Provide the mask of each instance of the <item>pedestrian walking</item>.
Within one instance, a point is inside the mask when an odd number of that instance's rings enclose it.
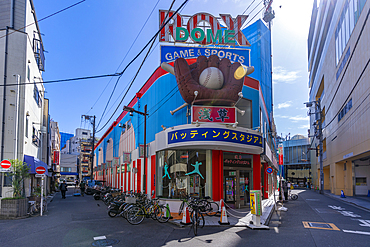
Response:
[[[62,196],[62,199],[64,199],[67,197],[65,196],[66,194],[67,189],[68,191],[67,186],[65,179],[61,185],[60,183],[60,188]]]
[[[80,191],[82,196],[84,196],[85,190],[85,182],[83,181],[81,181],[80,186]]]
[[[77,188],[79,183],[77,179],[75,179],[75,188]]]

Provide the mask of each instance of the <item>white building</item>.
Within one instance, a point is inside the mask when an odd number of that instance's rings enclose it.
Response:
[[[35,173],[35,164],[39,166],[44,166],[48,171],[47,142],[48,138],[47,134],[48,118],[45,114],[44,110],[45,106],[44,93],[44,87],[42,83],[42,71],[44,71],[44,50],[36,15],[32,0],[1,0],[0,5],[0,84],[1,86],[0,90],[0,136],[0,159],[17,159],[31,163],[31,174]],[[12,190],[11,185],[1,172],[0,195],[4,197],[11,196]],[[39,183],[32,179],[26,183],[26,195],[29,195],[34,183]]]
[[[367,195],[370,189],[370,129],[369,125],[370,119],[369,107],[370,103],[370,70],[369,66],[370,58],[370,31],[368,18],[370,13],[370,1],[362,0],[341,0],[335,1],[323,0],[318,4],[315,0],[312,12],[310,30],[308,38],[308,55],[310,99],[313,107],[310,108],[311,113],[311,135],[318,136],[320,121],[322,125],[322,140],[321,144],[316,137],[312,143],[312,148],[318,147],[322,154],[323,189],[329,190],[339,196],[342,190],[345,195]],[[320,176],[320,158],[315,156],[313,151],[311,157],[313,181],[315,186],[319,186]],[[317,114],[321,109],[321,117]]]

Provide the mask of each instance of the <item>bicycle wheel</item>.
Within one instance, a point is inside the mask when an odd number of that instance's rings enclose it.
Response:
[[[28,214],[29,216],[33,216],[35,212],[35,208],[34,205],[30,205],[32,206],[29,206],[28,210]]]
[[[142,209],[142,208],[135,206],[136,207],[132,207],[127,213],[127,220],[130,224],[135,225],[140,224],[144,219],[145,215],[143,210]]]
[[[298,199],[298,195],[296,194],[291,194],[291,199],[293,200],[297,200]]]
[[[179,210],[179,214],[180,216],[184,208],[185,202],[186,201],[183,201],[180,206]]]
[[[217,214],[218,211],[219,213],[219,205],[215,202],[209,202],[209,208],[207,208],[207,210],[206,214],[209,216],[213,216]]]
[[[158,222],[163,223],[165,223],[169,221],[170,217],[170,213],[169,209],[165,206],[164,205],[160,205],[158,208],[159,213],[156,215],[157,217]]]
[[[109,216],[113,218],[114,217],[118,214],[117,213],[112,211],[113,210],[109,210],[108,213]]]
[[[205,220],[203,214],[200,212],[198,212],[198,217],[197,217],[198,219],[197,224],[198,222],[198,227],[203,228],[205,224]],[[192,219],[193,217],[193,211],[190,216]]]

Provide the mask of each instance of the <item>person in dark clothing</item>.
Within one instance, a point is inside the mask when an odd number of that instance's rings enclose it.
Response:
[[[62,194],[62,199],[64,199],[67,197],[65,196],[66,194],[67,189],[68,191],[66,181],[62,181],[64,182],[60,185],[60,189]]]
[[[85,190],[85,182],[83,181],[81,181],[80,186],[80,191],[82,196],[84,196]]]

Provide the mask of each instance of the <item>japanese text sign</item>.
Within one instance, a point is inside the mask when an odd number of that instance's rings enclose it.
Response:
[[[251,214],[253,214],[257,216],[261,216],[262,214],[262,204],[261,195],[261,191],[257,190],[251,190],[250,193],[250,202]]]
[[[192,122],[197,122],[195,121],[202,122],[224,123],[229,123],[231,124],[236,122],[236,108],[234,107],[223,107],[203,106],[192,106]]]
[[[238,144],[250,145],[260,147],[262,147],[262,137],[257,135],[238,131],[229,129],[211,128],[204,128],[198,127],[200,128],[180,129],[182,130],[172,131],[168,132],[168,144],[173,144],[185,142],[207,141],[218,142],[216,141],[228,142]]]

